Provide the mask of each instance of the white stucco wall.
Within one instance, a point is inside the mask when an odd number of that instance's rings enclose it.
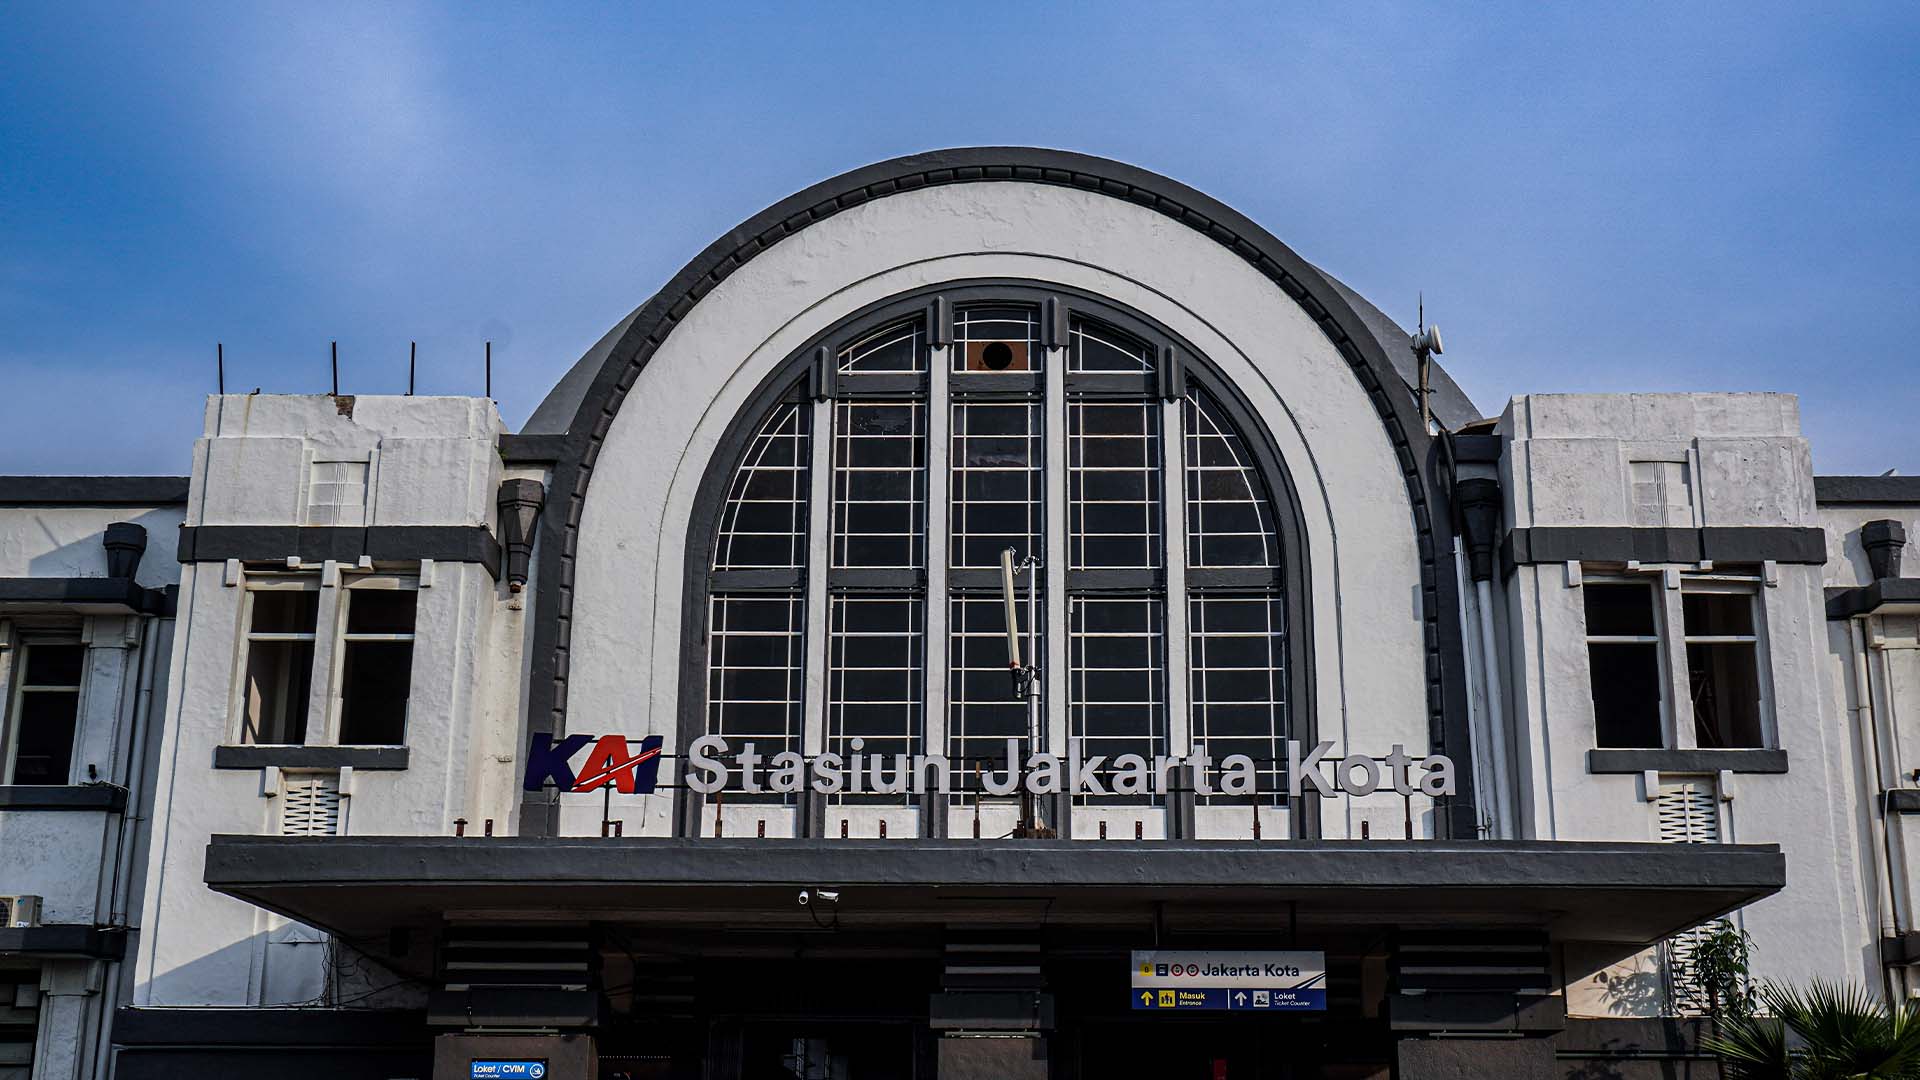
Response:
[[[1275,438],[1296,486],[1309,553],[1318,731],[1345,750],[1382,754],[1394,743],[1424,749],[1427,733],[1416,549],[1406,488],[1377,414],[1342,358],[1298,305],[1238,257],[1193,230],[1136,205],[1077,190],[1004,181],[955,185],[889,196],[836,215],[778,243],[734,273],[693,308],[639,376],[609,433],[594,473],[581,524],[568,696],[569,715],[578,730],[673,733],[677,727],[685,544],[690,517],[715,508],[694,506],[697,487],[725,430],[761,379],[810,337],[866,305],[921,286],[980,278],[1008,278],[1078,287],[1139,310],[1184,336],[1245,393]],[[1325,833],[1335,837],[1359,833],[1359,814],[1374,816],[1376,836],[1400,835],[1402,808],[1397,798],[1329,803]],[[598,833],[601,802],[592,796],[571,796],[563,813],[563,832]],[[627,835],[668,831],[666,799],[623,810]]]

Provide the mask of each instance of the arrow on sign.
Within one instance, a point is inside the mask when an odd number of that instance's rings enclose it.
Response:
[[[1237,1005],[1244,1006],[1246,1002],[1246,995],[1244,991],[1240,991],[1235,994],[1235,1004]]]
[[[1143,1005],[1151,1007],[1153,999],[1152,992],[1143,990],[1141,997],[1142,999]]]

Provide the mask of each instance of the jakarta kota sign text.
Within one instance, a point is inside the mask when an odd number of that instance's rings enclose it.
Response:
[[[1326,1007],[1325,953],[1314,951],[1178,950],[1142,950],[1131,953],[1131,1008],[1137,1011],[1239,1010],[1268,1011],[1324,1011]]]

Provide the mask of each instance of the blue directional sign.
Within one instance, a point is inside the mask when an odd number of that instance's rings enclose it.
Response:
[[[522,1059],[471,1059],[470,1080],[544,1080],[547,1073],[547,1062],[543,1059],[534,1060]]]
[[[1294,951],[1176,950],[1133,951],[1131,963],[1131,1009],[1138,1011],[1324,1011],[1326,1007],[1325,953]]]

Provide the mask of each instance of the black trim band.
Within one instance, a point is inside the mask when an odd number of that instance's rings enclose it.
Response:
[[[31,927],[0,927],[0,956],[11,954],[82,957],[112,960],[122,959],[125,953],[126,935],[124,927],[100,927],[85,925],[56,924]]]
[[[128,799],[128,790],[117,785],[100,783],[79,785],[14,785],[0,786],[0,810],[95,811],[114,813],[124,812]]]
[[[353,565],[364,554],[375,561],[408,562],[426,559],[448,562],[482,564],[496,581],[500,576],[502,548],[489,529],[483,526],[381,526],[357,527],[228,525],[224,526],[181,526],[178,556],[180,562],[222,562],[226,560],[272,561],[294,556],[306,562],[330,560]]]
[[[1830,504],[1871,505],[1920,504],[1920,476],[1816,476],[1814,480],[1816,504]]]
[[[147,1008],[123,1007],[115,1011],[112,1034],[116,1047],[260,1047],[278,1049],[312,1046],[353,1047],[397,1045],[431,1047],[431,1036],[423,1010],[240,1008]]]
[[[1874,612],[1885,606],[1895,604],[1920,604],[1920,578],[1883,578],[1861,587],[1830,587],[1825,590],[1826,615],[1830,619],[1844,619]]]
[[[188,498],[190,478],[181,476],[0,476],[0,506],[153,506],[185,504]]]
[[[170,617],[175,614],[177,594],[174,588],[144,588],[131,578],[2,578],[0,582],[0,605],[84,605],[113,608],[131,614],[148,614]]]
[[[502,434],[499,438],[499,454],[507,465],[549,465],[560,459],[565,453],[565,436],[552,434]]]
[[[1597,749],[1587,751],[1587,771],[1591,774],[1630,774],[1646,772],[1697,773],[1729,772],[1759,774],[1784,774],[1788,772],[1787,751],[1776,749]]]
[[[215,748],[213,762],[214,769],[255,769],[269,767],[297,769],[350,767],[358,770],[381,771],[405,770],[409,765],[410,749],[405,746],[304,746],[282,745],[220,745]]]
[[[1704,561],[1824,564],[1827,558],[1825,531],[1821,528],[1752,526],[1691,528],[1603,527],[1536,527],[1511,529],[1502,544],[1504,566],[1583,562],[1696,563]]]
[[[1920,788],[1895,788],[1883,792],[1883,810],[1888,813],[1901,814],[1920,814]]]

